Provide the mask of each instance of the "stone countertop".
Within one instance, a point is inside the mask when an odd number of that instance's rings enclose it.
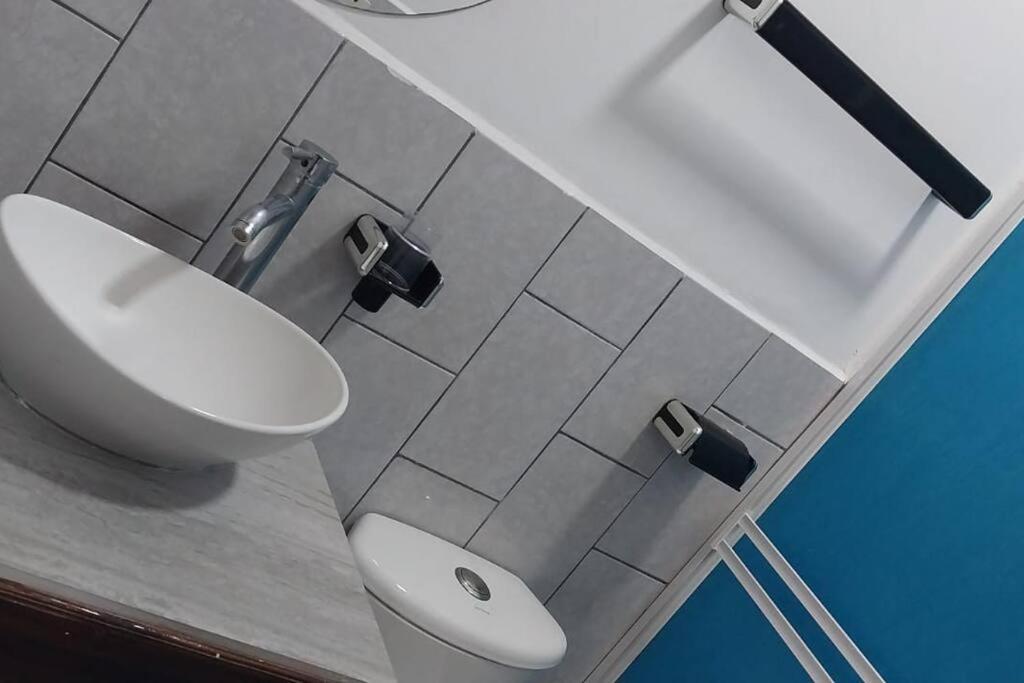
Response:
[[[143,623],[169,626],[197,639],[284,664],[303,663],[312,673],[336,680],[372,683],[394,683],[394,675],[313,445],[305,443],[280,455],[202,472],[175,473],[135,464],[82,442],[25,408],[0,384],[0,575],[46,591],[57,587],[86,604],[104,604],[107,609]]]

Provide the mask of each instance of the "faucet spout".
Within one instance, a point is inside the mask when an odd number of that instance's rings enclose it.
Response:
[[[290,197],[282,195],[274,195],[257,204],[250,207],[237,217],[231,225],[231,234],[236,243],[240,245],[247,245],[254,241],[266,228],[282,217],[296,209],[295,201]]]
[[[244,292],[249,292],[315,197],[337,168],[337,161],[323,149],[305,139],[298,147],[284,149],[290,161],[282,175],[264,200],[248,208],[233,220],[229,228],[234,243],[214,272],[214,276]]]

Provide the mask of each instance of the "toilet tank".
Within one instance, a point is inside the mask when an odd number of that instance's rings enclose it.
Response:
[[[541,678],[544,671],[560,663],[566,651],[566,637],[558,624],[527,586],[514,574],[456,545],[389,518],[373,513],[363,516],[350,531],[349,540],[366,587],[399,683],[523,683]]]

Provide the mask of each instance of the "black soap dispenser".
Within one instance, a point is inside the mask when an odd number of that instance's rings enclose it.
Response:
[[[420,309],[428,306],[443,286],[444,280],[426,248],[368,214],[363,214],[348,229],[344,238],[345,245],[356,266],[361,278],[352,293],[353,301],[367,311],[377,312],[391,296],[395,295]]]
[[[666,403],[653,418],[653,424],[678,454],[685,456],[689,453],[689,461],[694,466],[734,489],[739,491],[756,469],[757,464],[745,444],[708,418],[690,409],[679,401],[674,399]]]

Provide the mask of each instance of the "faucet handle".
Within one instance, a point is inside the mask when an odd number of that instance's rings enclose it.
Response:
[[[332,155],[314,143],[308,140],[304,140],[297,146],[286,145],[282,149],[283,154],[294,162],[298,162],[299,166],[304,170],[305,176],[318,185],[324,184],[338,167],[338,162]]]

